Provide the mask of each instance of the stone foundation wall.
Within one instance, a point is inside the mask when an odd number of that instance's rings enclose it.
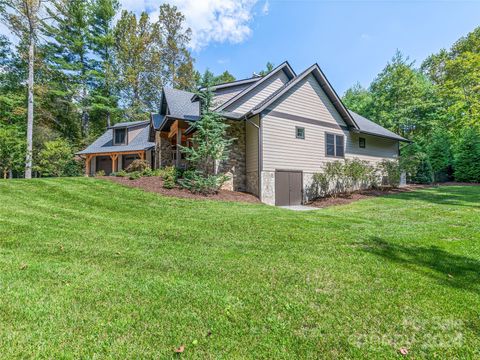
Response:
[[[229,159],[221,163],[219,167],[219,171],[224,172],[230,179],[223,185],[222,189],[237,191],[247,191],[246,160],[246,130],[244,121],[228,121],[229,127],[227,131],[227,136],[235,139],[230,148]]]
[[[252,194],[257,196],[259,195],[258,178],[258,171],[250,171],[252,172],[247,172],[246,177],[246,191]]]
[[[275,172],[273,171],[262,171],[261,174],[261,189],[262,187],[261,196],[261,201],[266,204],[273,205],[275,205]]]

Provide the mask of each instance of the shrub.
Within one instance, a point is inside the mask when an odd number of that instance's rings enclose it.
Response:
[[[480,182],[480,135],[478,131],[473,128],[470,128],[463,131],[456,151],[454,165],[454,176],[456,181],[471,182]]]
[[[329,195],[334,197],[341,193],[349,193],[357,188],[369,188],[377,185],[377,178],[374,167],[367,162],[356,159],[349,160],[348,159],[343,162],[339,161],[330,162],[325,165],[325,170],[321,173],[317,173],[313,175],[313,193],[317,196],[325,196]]]
[[[48,141],[43,144],[43,148],[38,155],[38,165],[34,168],[44,176],[51,176],[55,177],[73,175],[79,175],[79,166],[75,161],[73,151],[69,143],[63,139],[57,139],[59,140]]]
[[[428,184],[432,183],[434,179],[432,166],[429,159],[427,155],[423,153],[419,153],[417,156],[418,162],[418,166],[415,175],[411,180],[415,183],[424,184]]]
[[[135,172],[130,172],[128,175],[130,180],[134,180],[138,179],[142,177],[142,173],[138,171],[133,171]]]
[[[128,175],[128,174],[125,170],[121,170],[113,174],[111,174],[117,177],[127,177]]]
[[[96,176],[105,176],[105,172],[104,170],[100,170],[96,172],[95,175]]]
[[[400,184],[401,171],[400,166],[398,161],[390,160],[384,160],[378,164],[378,170],[382,177],[382,184],[387,185],[394,187],[398,187]]]
[[[166,167],[163,171],[163,176],[162,174],[163,180],[163,187],[169,189],[171,189],[175,187],[177,178],[177,171],[175,167],[171,166],[172,167]]]
[[[450,138],[448,134],[445,130],[440,129],[436,129],[433,134],[431,138],[427,147],[427,152],[432,168],[434,175],[434,181],[448,181],[451,176],[451,171],[453,162],[451,145]]]
[[[126,169],[126,170],[128,173],[135,172],[142,172],[146,170],[148,168],[150,168],[149,164],[145,160],[137,159],[136,158]]]
[[[194,193],[199,193],[205,195],[209,195],[217,193],[220,188],[224,182],[228,180],[228,176],[224,175],[215,175],[205,176],[197,171],[193,170],[188,171],[184,171],[183,178],[179,180],[179,184],[183,187]]]

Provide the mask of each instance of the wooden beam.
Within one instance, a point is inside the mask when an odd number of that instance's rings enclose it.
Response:
[[[118,154],[114,154],[110,155],[110,156],[112,163],[112,173],[116,172],[117,166],[116,167],[117,163]]]
[[[93,156],[91,155],[87,155],[86,158],[85,168],[86,168],[85,172],[85,176],[90,176],[90,163],[91,159]]]

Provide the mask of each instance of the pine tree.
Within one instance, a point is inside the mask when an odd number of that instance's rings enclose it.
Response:
[[[89,22],[90,3],[86,0],[52,0],[50,5],[47,10],[51,19],[45,26],[45,31],[54,41],[49,42],[47,49],[47,59],[51,67],[66,77],[69,86],[68,90],[71,94],[80,114],[82,136],[87,137],[89,129],[89,119],[90,103],[89,88],[90,72],[92,68],[92,61],[89,55],[89,32],[88,28]]]
[[[437,128],[432,135],[429,142],[427,146],[427,151],[432,168],[434,173],[434,177],[435,181],[447,181],[449,176],[449,172],[452,165],[452,154],[450,138],[447,132],[441,128]]]
[[[188,173],[181,182],[181,185],[194,192],[199,192],[204,194],[215,193],[229,177],[219,171],[219,167],[222,161],[228,160],[229,149],[234,140],[227,137],[227,130],[229,126],[225,123],[225,119],[212,110],[213,102],[213,95],[208,85],[207,89],[198,93],[201,100],[202,108],[202,112],[201,119],[193,124],[195,131],[192,141],[194,146],[190,147],[182,147],[181,149],[190,165],[195,169]]]
[[[115,86],[116,77],[115,74],[115,42],[113,26],[113,22],[120,5],[118,0],[94,0],[92,4],[92,9],[89,22],[90,26],[89,43],[93,58],[93,68],[91,72],[93,84],[91,99],[92,99],[92,113],[98,113],[98,116],[105,117],[105,121],[99,121],[103,128],[105,124],[109,127],[111,123],[112,114],[118,113],[118,98]]]

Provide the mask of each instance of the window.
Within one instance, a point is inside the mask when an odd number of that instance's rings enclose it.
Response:
[[[342,135],[338,135],[334,134],[326,133],[326,156],[339,157],[344,157],[344,136]]]
[[[361,148],[365,148],[366,146],[366,139],[361,137],[359,139],[359,147]]]
[[[114,145],[125,145],[126,143],[126,135],[127,129],[125,128],[121,128],[117,129],[114,129]]]
[[[296,127],[296,138],[299,139],[305,139],[305,128],[301,127]]]

